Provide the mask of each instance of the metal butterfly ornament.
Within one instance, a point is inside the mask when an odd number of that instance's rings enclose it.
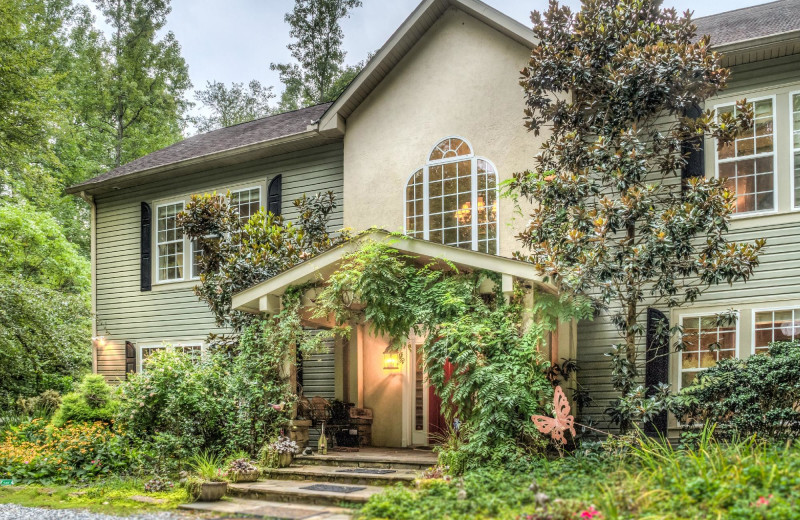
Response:
[[[566,444],[567,440],[564,435],[566,431],[570,431],[574,438],[576,435],[574,418],[570,413],[570,405],[561,387],[556,386],[554,394],[554,402],[555,418],[547,416],[532,415],[531,419],[538,430],[543,434],[551,436],[553,440]]]

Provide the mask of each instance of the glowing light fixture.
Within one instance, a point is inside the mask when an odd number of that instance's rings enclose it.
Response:
[[[400,360],[399,353],[395,351],[391,351],[389,347],[384,350],[383,357],[383,370],[400,370]]]
[[[98,337],[93,337],[92,340],[94,343],[98,348],[102,348],[106,346],[106,338],[103,336],[96,336]]]

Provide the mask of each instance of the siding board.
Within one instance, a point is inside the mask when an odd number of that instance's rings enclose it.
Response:
[[[281,201],[288,219],[298,216],[292,202],[304,194],[312,195],[321,191],[333,191],[337,196],[338,207],[331,216],[331,230],[339,230],[342,225],[343,159],[341,142],[333,142],[314,149],[228,166],[157,182],[146,182],[97,197],[96,306],[98,334],[106,337],[108,344],[98,352],[98,372],[111,379],[124,377],[125,369],[124,342],[155,344],[172,341],[203,340],[211,332],[220,333],[225,331],[215,326],[213,316],[204,304],[193,293],[191,283],[154,284],[151,292],[141,292],[139,286],[140,203],[179,197],[188,198],[187,194],[215,191],[223,194],[228,188],[252,183],[262,185],[278,174],[283,176],[284,188]]]

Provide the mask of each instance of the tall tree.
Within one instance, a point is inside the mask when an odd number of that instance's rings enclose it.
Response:
[[[232,83],[229,88],[223,83],[215,81],[208,82],[205,89],[195,91],[195,97],[210,113],[211,115],[194,117],[194,122],[199,132],[204,132],[233,125],[263,117],[274,113],[274,108],[269,104],[275,95],[272,91],[272,87],[263,87],[259,81],[253,79],[246,87],[241,83]]]
[[[724,88],[729,71],[719,66],[719,56],[709,50],[709,37],[695,39],[696,30],[688,13],[680,17],[674,9],[662,9],[660,0],[584,0],[580,12],[574,13],[552,0],[546,13],[533,12],[534,33],[539,41],[520,80],[526,96],[526,126],[537,134],[546,125],[550,131],[533,170],[517,174],[510,186],[511,192],[537,203],[528,226],[519,236],[531,253],[526,257],[562,290],[592,296],[599,307],[606,307],[622,341],[610,347],[613,385],[623,396],[609,408],[613,420],[626,428],[644,408],[625,405],[645,392],[637,386],[641,372],[640,341],[644,333],[643,315],[648,305],[672,308],[694,301],[712,285],[749,280],[765,242],[739,243],[727,241],[728,222],[734,209],[733,195],[718,180],[695,177],[681,184],[681,171],[706,134],[714,137],[722,148],[752,126],[752,107],[740,101],[737,117],[729,113],[717,117],[709,110],[692,119],[685,114],[699,111],[704,101]],[[676,326],[664,334],[681,332]]]
[[[115,167],[179,140],[188,104],[183,95],[191,86],[187,66],[181,54],[181,47],[170,30],[159,40],[159,33],[164,27],[170,10],[169,0],[95,0],[113,32],[108,43],[107,58],[110,69],[108,74],[97,72],[98,88],[94,92],[104,117],[103,122],[113,141],[112,164]]]
[[[360,69],[344,67],[345,52],[342,48],[343,33],[340,23],[342,19],[349,17],[350,11],[362,5],[361,0],[295,0],[294,9],[285,15],[285,21],[291,26],[290,34],[294,41],[287,46],[297,63],[276,64],[272,63],[269,68],[279,72],[279,77],[285,88],[278,105],[281,112],[330,101],[336,98],[344,88],[342,78],[354,78]]]

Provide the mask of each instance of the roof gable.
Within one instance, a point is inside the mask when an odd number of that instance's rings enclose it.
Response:
[[[392,35],[341,95],[325,113],[320,120],[319,127],[320,132],[340,135],[344,133],[345,121],[361,102],[366,98],[445,12],[452,7],[463,11],[523,45],[532,48],[537,42],[531,29],[510,17],[478,0],[423,0],[420,4]]]

